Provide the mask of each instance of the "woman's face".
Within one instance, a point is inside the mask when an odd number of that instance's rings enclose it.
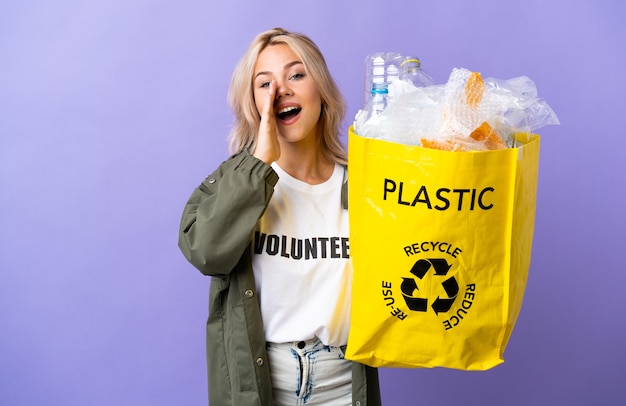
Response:
[[[321,97],[312,78],[307,72],[302,62],[287,44],[277,44],[268,46],[259,54],[255,66],[253,80],[255,103],[259,114],[263,109],[264,103],[268,102],[267,94],[270,82],[274,79],[276,90],[273,108],[276,119],[277,133],[281,142],[297,143],[315,141],[317,125],[321,112]]]

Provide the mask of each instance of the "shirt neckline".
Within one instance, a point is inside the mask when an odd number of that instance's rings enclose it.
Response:
[[[335,164],[331,176],[325,181],[321,183],[313,185],[298,179],[292,176],[282,169],[277,162],[273,162],[271,166],[277,173],[279,177],[279,185],[281,181],[283,184],[295,189],[308,193],[313,194],[323,193],[334,189],[343,183],[344,173],[344,168],[336,162]]]

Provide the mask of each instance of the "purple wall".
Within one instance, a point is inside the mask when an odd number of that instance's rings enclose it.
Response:
[[[622,0],[533,0],[506,2],[497,0],[269,2],[233,0],[227,2],[142,0],[76,1],[49,2],[28,0],[0,4],[0,405],[206,405],[204,334],[209,280],[193,269],[177,250],[177,229],[181,211],[190,192],[227,154],[226,133],[232,118],[224,99],[231,70],[254,34],[277,25],[308,34],[320,45],[349,104],[348,124],[362,103],[362,61],[367,53],[384,50],[418,54],[436,82],[443,83],[453,67],[465,67],[502,80],[525,74],[535,80],[540,93],[558,114],[562,125],[543,128],[535,242],[524,306],[501,365],[487,372],[382,369],[383,398],[387,405],[626,405],[626,319],[626,247],[626,172],[624,120],[626,84],[623,18],[626,8]]]

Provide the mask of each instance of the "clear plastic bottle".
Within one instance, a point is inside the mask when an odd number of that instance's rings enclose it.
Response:
[[[388,104],[388,86],[386,82],[381,84],[373,84],[371,91],[371,97],[369,105],[370,106],[366,106],[366,111],[370,112],[370,116],[377,116],[381,114],[386,108]]]
[[[417,87],[424,87],[434,85],[433,78],[421,68],[421,62],[418,57],[412,56],[405,56],[400,64],[400,79],[407,81],[411,83]]]
[[[399,78],[400,74],[400,65],[403,58],[401,54],[393,52],[378,52],[368,55],[365,61],[364,106],[370,101],[374,84],[386,84],[388,85]]]
[[[389,100],[388,87],[387,83],[383,82],[384,83],[373,83],[370,92],[370,99],[363,109],[357,114],[354,125],[356,133],[362,136],[374,138],[379,138],[378,134],[379,130],[377,129],[378,121],[378,116],[387,108]]]

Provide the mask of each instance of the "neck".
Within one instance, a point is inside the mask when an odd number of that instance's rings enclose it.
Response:
[[[282,169],[294,178],[313,185],[322,183],[328,180],[332,174],[335,166],[334,162],[327,160],[319,148],[313,148],[299,149],[292,146],[285,146],[281,145],[281,155],[277,162]]]

